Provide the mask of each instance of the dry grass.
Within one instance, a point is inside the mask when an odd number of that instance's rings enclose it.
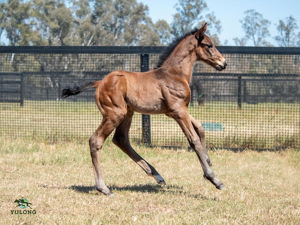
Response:
[[[212,160],[215,173],[224,183],[227,187],[227,191],[219,191],[202,178],[202,172],[197,158],[193,152],[164,150],[157,148],[152,149],[139,146],[135,146],[136,150],[160,172],[167,182],[166,186],[156,185],[154,179],[148,176],[123,153],[110,143],[105,145],[101,155],[101,161],[106,183],[115,193],[114,197],[107,197],[98,193],[94,188],[94,178],[87,144],[73,143],[67,142],[51,145],[30,140],[0,138],[0,192],[1,197],[0,224],[7,224],[180,224],[300,224],[300,151],[294,149],[278,152],[267,152],[245,151],[236,153],[224,150],[209,151]],[[12,215],[11,210],[17,209],[14,200],[23,197],[32,203],[32,209],[37,210],[35,215]]]

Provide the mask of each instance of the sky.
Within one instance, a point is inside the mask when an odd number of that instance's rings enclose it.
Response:
[[[299,28],[297,32],[300,32],[300,0],[206,0],[208,10],[204,13],[214,12],[217,19],[221,20],[222,29],[219,38],[223,45],[227,40],[227,45],[235,45],[233,39],[236,37],[241,38],[245,35],[242,29],[240,21],[244,16],[244,12],[249,9],[253,9],[263,15],[263,17],[271,22],[269,29],[272,37],[267,40],[273,44],[276,43],[273,38],[277,33],[276,27],[280,19],[283,20],[287,17],[292,16],[296,19],[297,24]],[[175,6],[178,0],[136,0],[149,6],[149,16],[151,17],[153,22],[163,19],[170,23],[172,22],[172,17],[176,12]],[[246,43],[250,45],[250,42]]]

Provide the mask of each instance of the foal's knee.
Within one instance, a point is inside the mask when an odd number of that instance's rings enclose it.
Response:
[[[97,151],[99,151],[102,147],[103,141],[100,140],[102,139],[95,134],[94,134],[90,137],[89,142],[89,144],[91,153]]]

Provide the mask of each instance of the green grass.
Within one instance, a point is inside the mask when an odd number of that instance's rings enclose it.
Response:
[[[300,148],[300,104],[274,103],[269,103],[253,105],[243,104],[242,110],[237,110],[237,104],[232,102],[209,102],[201,107],[197,105],[189,107],[190,113],[198,120],[202,122],[213,123],[221,123],[224,129],[223,131],[206,131],[207,146],[211,147],[232,148],[252,148],[265,149]],[[41,101],[25,101],[24,107],[11,103],[0,103],[0,136],[27,137],[34,139],[38,139],[47,140],[51,142],[75,140],[86,141],[98,126],[101,120],[101,115],[94,102]],[[181,130],[175,121],[163,115],[153,115],[151,118],[151,134],[152,144],[156,146],[181,146],[188,147],[188,144]],[[140,143],[142,134],[141,114],[136,113],[134,117],[130,132],[130,137],[133,142]]]
[[[300,224],[300,150],[288,149],[284,151],[270,152],[245,151],[236,153],[225,150],[209,151],[215,174],[226,186],[228,190],[220,191],[202,177],[202,170],[195,153],[184,150],[176,151],[142,147],[137,145],[135,149],[160,172],[167,182],[167,186],[160,186],[156,184],[153,178],[149,177],[128,157],[118,149],[110,142],[106,143],[101,153],[101,164],[106,183],[113,191],[115,195],[111,197],[104,196],[96,191],[94,187],[94,178],[88,145],[77,142],[64,142],[57,144],[50,144],[21,138],[13,139],[0,137],[0,193],[1,198],[0,223],[7,224],[181,224]],[[35,215],[12,215],[11,210],[17,209],[14,199],[25,198],[31,203],[32,210],[37,210]]]

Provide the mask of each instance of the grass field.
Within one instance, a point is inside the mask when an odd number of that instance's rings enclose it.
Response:
[[[106,183],[114,192],[114,197],[108,197],[98,193],[94,188],[94,178],[89,154],[88,145],[80,142],[62,142],[58,144],[51,144],[30,139],[0,137],[0,224],[176,224],[300,224],[300,154],[299,149],[287,149],[283,151],[271,152],[267,151],[261,152],[248,150],[235,153],[231,151],[223,150],[209,151],[215,174],[226,186],[228,190],[220,191],[216,189],[207,181],[203,179],[201,169],[195,153],[184,150],[176,151],[157,148],[148,148],[137,145],[135,149],[160,172],[167,182],[167,186],[160,186],[155,183],[154,179],[145,175],[143,171],[122,152],[109,142],[105,145],[101,155],[101,162]],[[31,210],[35,210],[36,214],[11,214],[11,210],[21,210],[14,201],[21,198],[26,198],[31,204]]]
[[[268,103],[252,105],[243,104],[242,110],[238,110],[236,102],[208,102],[201,107],[197,105],[189,107],[190,112],[198,121],[209,123],[220,123],[223,127],[223,131],[206,131],[207,145],[211,147],[224,148],[278,149],[285,148],[300,148],[300,104],[294,103]],[[94,102],[41,101],[25,101],[24,106],[20,107],[18,104],[8,103],[0,103],[0,136],[24,137],[47,140],[51,142],[70,140],[74,139],[79,140],[86,141],[98,126],[101,120],[101,115]],[[153,146],[188,146],[187,142],[181,130],[175,121],[163,115],[155,115],[151,117],[151,137]],[[141,141],[142,133],[142,122],[141,114],[136,113],[134,117],[130,132],[130,136],[132,141],[137,143]]]

